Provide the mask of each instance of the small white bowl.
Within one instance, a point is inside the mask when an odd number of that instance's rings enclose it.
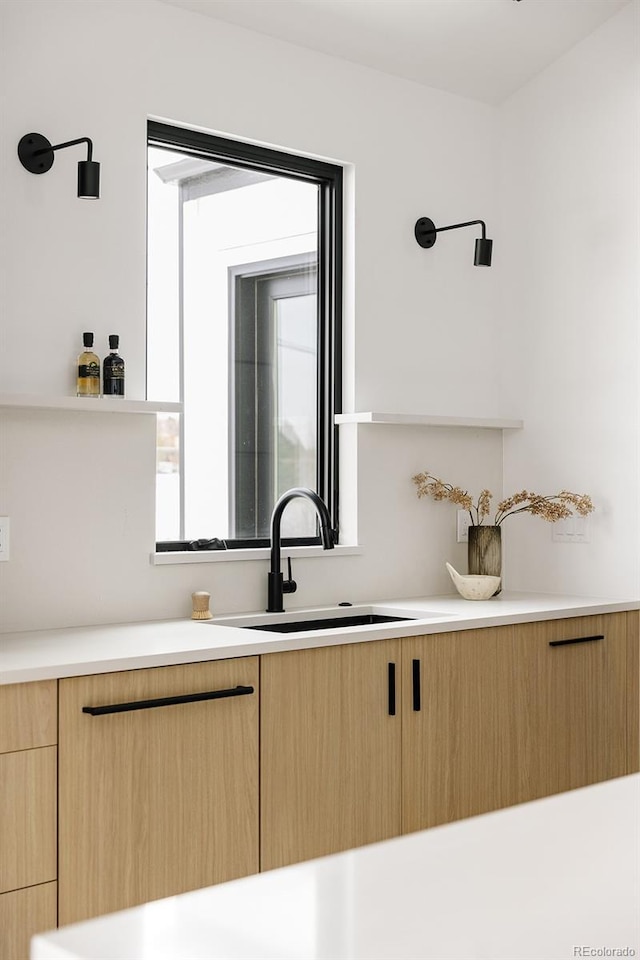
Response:
[[[461,575],[447,562],[445,565],[458,592],[464,599],[471,600],[486,600],[494,596],[499,589],[501,582],[501,578],[496,576],[474,575]]]

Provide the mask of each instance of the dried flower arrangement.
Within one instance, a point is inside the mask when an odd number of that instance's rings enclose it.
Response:
[[[586,516],[594,510],[591,498],[585,494],[578,494],[564,490],[555,495],[542,495],[523,490],[499,502],[491,525],[500,526],[507,517],[521,513],[527,513],[538,516],[550,523],[573,516],[574,510],[581,516]],[[493,495],[488,489],[483,489],[475,502],[470,494],[461,488],[453,486],[426,472],[422,472],[411,478],[417,487],[418,498],[428,496],[438,501],[446,500],[469,512],[472,526],[482,526],[490,512]]]

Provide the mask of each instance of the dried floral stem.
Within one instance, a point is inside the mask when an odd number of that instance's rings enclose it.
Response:
[[[572,516],[574,511],[585,517],[595,509],[590,498],[587,494],[578,494],[565,490],[555,495],[542,495],[523,490],[498,503],[492,525],[500,526],[507,517],[521,513],[530,513],[551,523]],[[488,489],[483,489],[475,502],[468,492],[445,482],[427,472],[422,472],[411,478],[417,487],[418,498],[428,496],[436,500],[446,500],[459,506],[468,511],[473,526],[483,525],[490,512],[490,506],[493,495]]]

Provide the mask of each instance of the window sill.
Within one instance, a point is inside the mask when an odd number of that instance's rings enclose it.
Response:
[[[153,565],[220,562],[257,560],[268,561],[270,557],[270,548],[256,548],[254,549],[243,549],[208,551],[183,551],[155,553],[150,554],[150,560]],[[282,556],[290,556],[294,558],[308,557],[361,555],[365,552],[360,545],[336,545],[332,551],[326,551],[320,546],[282,547]]]

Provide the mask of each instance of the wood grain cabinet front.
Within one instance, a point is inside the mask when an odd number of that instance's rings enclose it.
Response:
[[[637,770],[637,739],[630,717],[638,698],[637,642],[637,614],[622,613],[557,620],[406,639],[403,643],[404,687],[420,683],[420,704],[416,710],[412,697],[405,697],[403,720],[403,829],[406,833],[620,776]]]
[[[638,769],[638,614],[615,614],[446,633],[262,656],[261,800],[263,870],[422,829],[625,774]],[[395,716],[389,716],[389,664],[395,669]]]
[[[28,960],[30,939],[35,933],[56,927],[57,918],[56,888],[57,852],[57,685],[56,680],[0,686],[0,960]]]
[[[503,695],[508,706],[508,725],[503,736],[504,764],[501,773],[506,799],[513,804],[624,775],[634,770],[634,738],[629,721],[631,704],[638,701],[638,676],[629,667],[629,659],[637,643],[637,614],[617,613],[613,614],[527,624],[515,628],[509,642],[500,648]]]
[[[58,739],[57,734],[57,680],[47,680],[20,684],[0,685],[0,754],[56,744]]]
[[[59,919],[60,925],[258,872],[258,658],[243,658],[60,680],[59,831]]]
[[[497,629],[484,629],[406,638],[403,643],[402,831],[407,833],[492,810],[505,805],[500,786],[499,768],[502,759],[500,745],[508,721],[498,654],[499,645],[506,641]]]
[[[56,746],[0,754],[0,831],[1,845],[0,868],[0,893],[55,880],[57,852],[56,835]]]
[[[400,811],[400,639],[271,654],[261,657],[261,869],[269,869],[396,836],[401,830]]]
[[[31,939],[34,935],[56,928],[57,906],[56,881],[0,894],[0,960],[29,960]]]

